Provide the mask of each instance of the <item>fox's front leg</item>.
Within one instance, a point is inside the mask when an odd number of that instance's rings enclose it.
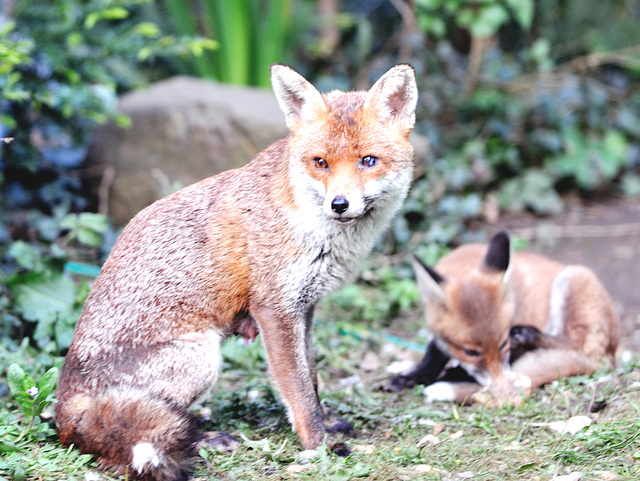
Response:
[[[312,307],[305,317],[305,349],[307,357],[307,364],[309,368],[310,375],[317,397],[318,393],[318,382],[315,359],[315,352],[313,346],[313,316],[314,308]],[[339,419],[332,421],[325,419],[324,422],[325,428],[329,434],[341,433],[347,435],[354,435],[354,429],[352,425],[343,419]],[[336,453],[343,455],[349,454],[347,446],[340,446],[336,444],[333,448]]]
[[[284,315],[272,309],[260,308],[251,312],[259,325],[268,360],[269,368],[288,411],[289,419],[300,438],[305,449],[315,449],[323,443],[327,434],[324,424],[324,416],[316,392],[317,382],[311,377],[316,368],[311,365],[310,354],[307,345],[311,338],[307,324],[307,316]],[[338,453],[341,447],[336,445]]]
[[[314,309],[312,306],[305,315],[304,330],[304,347],[307,361],[307,365],[309,369],[309,374],[314,387],[314,391],[318,394],[318,383],[315,359],[315,353],[313,347],[313,319]]]

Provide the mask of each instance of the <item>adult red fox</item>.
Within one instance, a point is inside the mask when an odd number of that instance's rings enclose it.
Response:
[[[354,279],[360,264],[405,198],[412,178],[414,152],[408,138],[414,125],[417,91],[414,70],[408,65],[397,65],[380,78],[368,92],[331,92],[323,96],[296,71],[277,63],[270,68],[273,87],[291,134],[266,148],[245,166],[201,181],[160,200],[140,212],[124,230],[103,267],[84,306],[59,380],[56,419],[62,443],[96,455],[101,469],[149,480],[186,480],[201,437],[188,407],[208,394],[221,366],[220,344],[228,335],[239,334],[251,339],[260,333],[266,350],[269,368],[304,448],[317,448],[329,433],[318,398],[312,342],[313,309],[320,297]],[[348,452],[347,446],[336,442],[333,450]]]
[[[573,265],[567,266],[533,253],[511,253],[509,234],[502,230],[492,238],[488,246],[475,244],[462,246],[447,255],[432,269],[415,258],[413,264],[426,312],[428,326],[434,336],[421,363],[411,373],[392,377],[387,389],[396,391],[419,384],[427,385],[424,391],[429,400],[509,402],[539,386],[561,377],[592,373],[601,361],[613,367],[619,338],[619,327],[609,294],[592,271],[583,266]],[[453,359],[473,378],[470,382],[451,382],[441,378],[448,363]],[[482,386],[490,386],[482,394],[478,393]]]

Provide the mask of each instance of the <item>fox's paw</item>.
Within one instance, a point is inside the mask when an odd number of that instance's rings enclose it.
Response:
[[[350,455],[352,451],[351,450],[346,444],[347,443],[340,442],[336,442],[329,445],[329,446],[332,452],[337,455],[342,457],[346,457]]]
[[[383,388],[384,391],[389,392],[400,392],[404,390],[411,389],[416,386],[416,382],[414,378],[409,376],[400,374],[392,377],[389,381]]]
[[[538,348],[540,343],[541,331],[533,326],[517,325],[510,328],[510,363],[514,362],[527,352]]]
[[[532,383],[529,377],[521,373],[511,371],[504,374],[494,381],[492,385],[484,388],[473,395],[474,402],[486,405],[489,407],[502,407],[506,405],[510,405],[519,406],[523,404],[525,399],[531,394],[532,388]]]
[[[448,382],[444,382],[440,381],[442,382],[437,382],[426,387],[422,391],[428,403],[439,401],[448,401],[450,402],[456,400],[455,390],[452,384]]]
[[[219,432],[212,431],[204,433],[203,439],[200,443],[201,446],[211,447],[219,451],[226,453],[231,453],[237,450],[242,444],[238,439],[228,434]]]

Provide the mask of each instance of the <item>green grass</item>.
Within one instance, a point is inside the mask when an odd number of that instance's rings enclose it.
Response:
[[[347,441],[354,451],[349,458],[339,458],[321,448],[315,461],[302,466],[296,458],[302,447],[287,421],[285,411],[267,374],[263,350],[259,342],[247,348],[230,339],[224,345],[225,365],[220,378],[202,412],[210,411],[211,421],[204,422],[207,429],[224,431],[244,440],[242,447],[233,454],[223,454],[208,448],[201,450],[194,476],[200,479],[223,480],[261,480],[302,479],[332,481],[357,479],[378,480],[547,480],[576,471],[582,473],[581,481],[611,479],[612,474],[621,479],[637,479],[640,475],[640,372],[638,363],[629,364],[614,373],[603,372],[591,377],[571,378],[538,390],[523,406],[516,408],[488,409],[481,406],[461,407],[446,403],[426,404],[419,389],[399,394],[385,393],[378,389],[385,379],[384,369],[390,361],[403,357],[419,358],[423,353],[403,350],[387,342],[380,328],[368,332],[368,337],[345,335],[339,324],[318,322],[316,339],[322,404],[331,416],[344,418],[354,425],[357,435]],[[0,479],[32,479],[37,480],[84,479],[86,472],[97,472],[92,458],[59,445],[49,419],[38,419],[31,431],[26,431],[27,422],[14,400],[4,394],[0,399]],[[564,420],[577,415],[588,415],[594,424],[575,435],[560,434],[538,424]],[[59,363],[59,359],[49,360],[41,353],[38,358],[12,353],[10,361],[19,363],[38,380],[50,365]],[[372,371],[363,371],[359,366],[367,352],[373,353],[380,366]],[[428,434],[437,436],[438,444],[427,441],[419,446],[420,441]],[[345,386],[340,380],[352,376],[361,381]],[[607,404],[599,412],[589,412],[593,406],[601,406]],[[0,350],[0,359],[6,362],[7,352]]]

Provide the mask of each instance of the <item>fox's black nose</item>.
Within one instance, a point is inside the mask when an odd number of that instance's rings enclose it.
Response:
[[[347,199],[341,196],[338,196],[332,201],[331,206],[332,210],[338,214],[343,214],[349,207],[349,203]]]

